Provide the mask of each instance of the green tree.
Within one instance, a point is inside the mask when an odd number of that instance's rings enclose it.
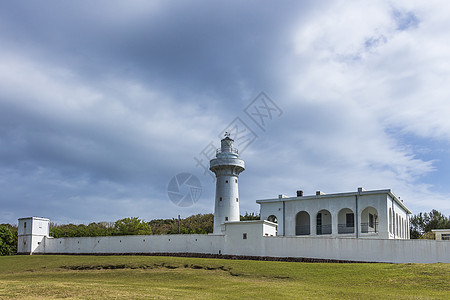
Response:
[[[213,229],[214,215],[210,213],[211,214],[200,214],[192,215],[184,219],[177,220],[177,218],[167,219],[155,219],[150,221],[149,223],[151,227],[154,234],[195,234],[203,234],[212,233]]]
[[[184,219],[180,223],[180,233],[185,234],[202,234],[213,233],[214,214],[196,214],[198,215],[193,215]]]
[[[153,234],[161,235],[166,234],[178,232],[177,221],[174,219],[155,219],[148,222],[151,227]]]
[[[115,230],[114,234],[117,235],[150,235],[152,234],[152,230],[149,224],[143,221],[136,217],[128,217],[130,218],[126,218],[116,221],[115,224]]]
[[[433,229],[450,229],[450,218],[445,216],[437,210],[433,209],[430,213],[421,213],[414,215],[410,218],[410,236],[412,239],[425,238],[431,238],[434,236],[431,231]]]
[[[7,224],[1,224],[0,227],[0,255],[11,255],[16,253],[17,251],[17,227]]]
[[[243,217],[241,214],[240,219],[240,221],[245,221],[256,220],[260,220],[260,215],[252,212],[250,215],[247,211]]]

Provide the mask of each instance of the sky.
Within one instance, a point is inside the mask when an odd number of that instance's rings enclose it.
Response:
[[[450,3],[446,1],[207,1],[17,1],[0,2],[0,223],[16,223],[19,217],[41,216],[59,224],[113,221],[126,217],[137,217],[147,220],[214,212],[215,181],[206,167],[225,131],[229,131],[247,167],[239,176],[240,213],[259,212],[258,199],[276,198],[280,193],[293,197],[300,188],[308,196],[318,190],[328,193],[351,192],[362,186],[367,190],[390,189],[416,214],[436,209],[448,216],[450,211]],[[169,198],[174,178],[187,178],[180,174],[193,175],[197,196],[184,206]],[[181,184],[179,194],[193,191]]]

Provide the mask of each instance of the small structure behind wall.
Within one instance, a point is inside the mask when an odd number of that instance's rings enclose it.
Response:
[[[450,241],[450,229],[435,229],[431,231],[435,234],[435,239],[438,240],[443,240]]]

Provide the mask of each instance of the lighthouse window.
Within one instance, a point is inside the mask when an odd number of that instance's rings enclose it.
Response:
[[[225,221],[228,221],[228,217],[225,217]]]
[[[228,180],[226,180],[226,183],[228,183]]]
[[[238,198],[236,198],[236,202],[238,202]]]
[[[237,179],[235,179],[235,183],[237,183]]]
[[[222,197],[221,198],[220,196],[219,201],[222,201]]]

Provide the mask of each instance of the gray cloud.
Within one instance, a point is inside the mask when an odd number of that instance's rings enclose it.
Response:
[[[257,211],[256,199],[274,197],[281,193],[293,194],[298,187],[312,194],[317,188],[331,193],[352,190],[359,186],[370,188],[393,188],[413,210],[436,208],[448,213],[448,186],[433,183],[429,178],[442,177],[448,159],[436,150],[425,156],[422,151],[433,138],[434,149],[445,149],[450,133],[448,94],[443,83],[448,79],[446,31],[437,28],[445,28],[447,4],[437,12],[421,5],[379,3],[375,4],[303,3],[222,2],[210,3],[198,2],[102,2],[92,3],[15,1],[1,4],[0,21],[0,187],[1,222],[12,222],[26,215],[42,215],[58,222],[112,221],[125,216],[139,216],[146,219],[213,212],[214,182],[196,166],[193,157],[212,141],[218,144],[218,134],[238,115],[259,137],[242,154],[248,168],[241,176],[241,210]],[[171,177],[182,172],[191,172],[200,178],[204,190],[198,204],[189,208],[178,208],[169,201],[165,190]],[[283,109],[283,115],[268,121],[266,131],[262,131],[242,111],[262,89]],[[427,51],[422,51],[418,44],[428,45]]]

